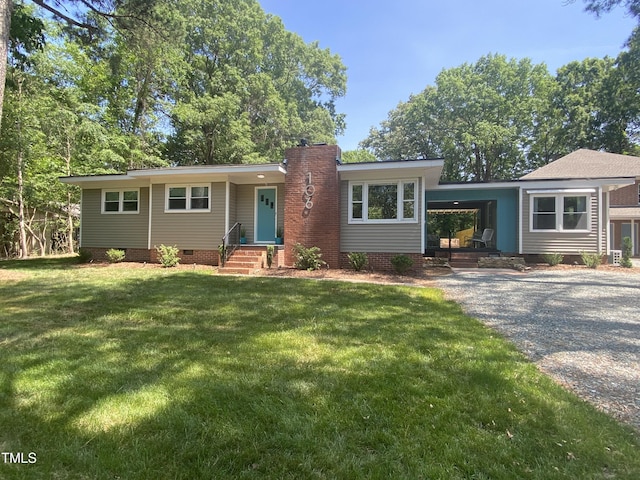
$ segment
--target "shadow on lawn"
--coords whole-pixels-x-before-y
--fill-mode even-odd
[[[0,330],[3,342],[0,423],[4,424],[0,440],[4,450],[39,452],[37,469],[49,467],[59,475],[104,478],[269,478],[326,476],[347,478],[444,476],[453,468],[458,474],[519,472],[523,475],[553,451],[541,450],[535,430],[540,419],[556,416],[552,403],[529,390],[525,383],[543,381],[521,355],[462,314],[457,306],[430,290],[289,279],[219,277],[196,272],[123,272],[117,281],[95,282],[87,271],[57,282],[39,277],[0,287]],[[569,436],[566,425],[545,422],[549,438]],[[488,453],[503,449],[504,465]],[[506,430],[518,433],[517,443],[504,434]],[[559,393],[564,403],[572,401],[567,394]]]
[[[18,269],[23,270],[44,270],[42,269],[54,270],[67,269],[72,266],[79,264],[79,260],[77,255],[59,256],[35,257],[24,259],[0,259],[0,269],[14,270]]]

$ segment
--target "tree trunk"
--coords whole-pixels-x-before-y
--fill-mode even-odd
[[[67,187],[67,216],[68,238],[68,253],[73,254],[74,252],[73,225],[72,198],[70,187]],[[71,177],[71,142],[67,134],[65,149],[66,175]]]
[[[24,160],[22,148],[20,147],[18,154],[18,169],[17,173],[18,185],[18,202],[19,234],[20,254],[20,258],[27,258],[29,254],[26,231],[26,226],[24,202],[24,185],[23,176]]]
[[[20,251],[20,258],[27,258],[29,254],[27,239],[24,198],[24,142],[22,136],[22,119],[20,114],[16,121],[16,133],[18,145],[17,158],[17,173],[18,189],[17,193],[18,201],[19,239]],[[22,107],[22,79],[18,78],[16,82],[17,86],[17,97],[20,110]]]
[[[0,0],[0,126],[2,119],[2,110],[6,78],[8,55],[8,44],[10,32],[12,5],[13,4],[12,0]]]

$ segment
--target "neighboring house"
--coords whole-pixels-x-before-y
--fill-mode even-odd
[[[591,207],[602,206],[596,210],[601,219],[595,217],[596,211],[589,220],[592,225],[602,225],[597,234],[603,237],[606,245],[600,251],[607,253],[611,250],[622,250],[622,238],[629,236],[632,240],[634,256],[640,254],[640,238],[639,234],[640,216],[640,157],[624,155],[581,149],[557,160],[523,177],[522,181],[543,181],[548,180],[566,185],[578,183],[586,189],[590,185],[600,184],[603,188],[586,196],[591,202]],[[576,208],[565,200],[566,208]],[[578,224],[577,228],[585,227]]]
[[[332,144],[289,148],[282,163],[251,165],[221,165],[132,170],[125,174],[61,178],[63,182],[82,187],[80,246],[102,258],[108,248],[126,249],[128,260],[156,261],[155,247],[162,244],[178,246],[183,263],[219,264],[218,247],[230,230],[242,223],[250,246],[273,244],[278,227],[284,228],[284,248],[278,251],[277,265],[293,265],[293,245],[318,246],[330,267],[348,267],[347,253],[367,252],[372,268],[389,269],[392,256],[404,253],[419,262],[427,249],[429,233],[426,228],[429,211],[476,211],[479,219],[478,228],[491,228],[496,232],[490,249],[512,254],[538,254],[550,251],[576,255],[581,250],[608,253],[611,246],[609,205],[611,192],[623,187],[633,187],[640,175],[621,169],[603,175],[575,165],[581,157],[567,156],[517,181],[447,185],[439,183],[443,159],[340,164],[340,148]],[[585,173],[577,176],[545,170],[553,165]],[[594,153],[601,164],[610,160],[609,154]]]

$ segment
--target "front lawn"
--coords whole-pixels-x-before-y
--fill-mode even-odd
[[[337,479],[465,479],[598,479],[640,478],[640,446],[634,433],[551,382],[509,344],[431,289],[295,279],[215,276],[208,270],[76,266],[64,260],[0,262],[0,451],[0,478],[195,479]]]

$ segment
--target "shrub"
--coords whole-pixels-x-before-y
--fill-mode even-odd
[[[351,267],[356,271],[361,271],[366,265],[368,261],[367,253],[361,252],[352,252],[348,254],[348,259]]]
[[[326,262],[321,259],[322,255],[320,248],[316,246],[307,248],[297,242],[294,247],[295,265],[294,263],[295,268],[303,270],[310,270],[308,271],[316,270],[326,265]]]
[[[546,253],[542,255],[543,260],[549,265],[551,266],[555,266],[563,262],[564,257],[562,254],[558,253]]]
[[[403,254],[399,254],[391,258],[391,263],[394,269],[398,274],[402,275],[409,271],[413,265],[413,260],[408,256]]]
[[[93,256],[90,250],[88,250],[84,248],[80,248],[78,254],[78,259],[79,263],[88,263],[92,261],[93,260]]]
[[[622,256],[620,263],[621,266],[627,268],[631,268],[633,265],[631,261],[632,247],[632,242],[630,237],[624,237],[623,241],[623,245]]]
[[[113,248],[106,251],[106,256],[107,258],[110,263],[118,263],[122,262],[125,258],[125,251],[123,250],[117,249],[113,249]]]
[[[171,246],[161,245],[156,248],[159,262],[161,263],[163,267],[174,267],[179,263],[180,259],[178,255],[179,249],[175,246]]]
[[[219,258],[219,266],[224,267],[226,260],[226,256],[227,246],[223,243],[218,246]]]
[[[591,253],[582,251],[584,252],[580,252],[581,257],[583,264],[590,268],[595,269],[601,264],[602,258],[600,254],[596,253]]]
[[[273,245],[267,245],[266,250],[266,256],[267,268],[271,268],[275,251],[275,246]]]

